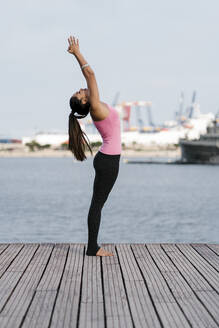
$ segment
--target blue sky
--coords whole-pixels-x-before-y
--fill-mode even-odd
[[[152,101],[152,114],[156,123],[172,118],[178,107],[180,92],[184,90],[186,106],[190,103],[193,90],[197,90],[197,100],[203,113],[211,112],[216,113],[219,107],[219,67],[218,63],[219,53],[219,2],[215,0],[205,1],[201,0],[167,1],[155,0],[151,1],[139,0],[91,0],[60,1],[42,0],[35,1],[29,0],[14,1],[9,0],[2,5],[2,16],[0,24],[1,49],[0,58],[1,71],[0,124],[0,136],[20,137],[41,130],[67,132],[69,108],[68,102],[72,93],[82,87],[86,87],[86,82],[74,57],[67,52],[68,43],[67,39],[69,35],[75,35],[79,37],[81,52],[95,71],[100,93],[100,100],[111,103],[117,91],[121,92],[119,101],[146,100]]]

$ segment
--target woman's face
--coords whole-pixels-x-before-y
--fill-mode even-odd
[[[82,104],[85,104],[89,99],[89,90],[87,88],[83,89],[81,87],[81,89],[73,94],[73,96],[74,96],[80,100],[81,100]]]

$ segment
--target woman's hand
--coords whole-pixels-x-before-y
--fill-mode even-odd
[[[69,46],[67,51],[70,53],[76,55],[74,54],[80,53],[79,44],[79,40],[74,37],[71,36],[68,38]]]

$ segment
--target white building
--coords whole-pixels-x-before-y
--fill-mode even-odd
[[[58,146],[62,144],[63,143],[68,142],[68,134],[50,133],[39,133],[31,137],[22,137],[22,144],[25,144],[30,142],[35,141],[41,145],[44,145],[49,144],[53,146]]]

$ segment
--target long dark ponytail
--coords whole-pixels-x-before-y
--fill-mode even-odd
[[[69,116],[69,126],[68,130],[69,136],[69,141],[68,148],[74,155],[76,159],[80,161],[84,161],[87,158],[85,154],[86,146],[88,147],[92,155],[93,155],[91,147],[89,143],[89,140],[86,134],[81,128],[79,123],[77,119],[85,118],[88,114],[90,109],[90,104],[88,101],[86,104],[82,104],[80,100],[76,97],[72,96],[70,99],[69,103],[72,110]],[[79,116],[75,116],[75,112],[79,114]],[[88,139],[88,143],[86,139],[86,137]]]

